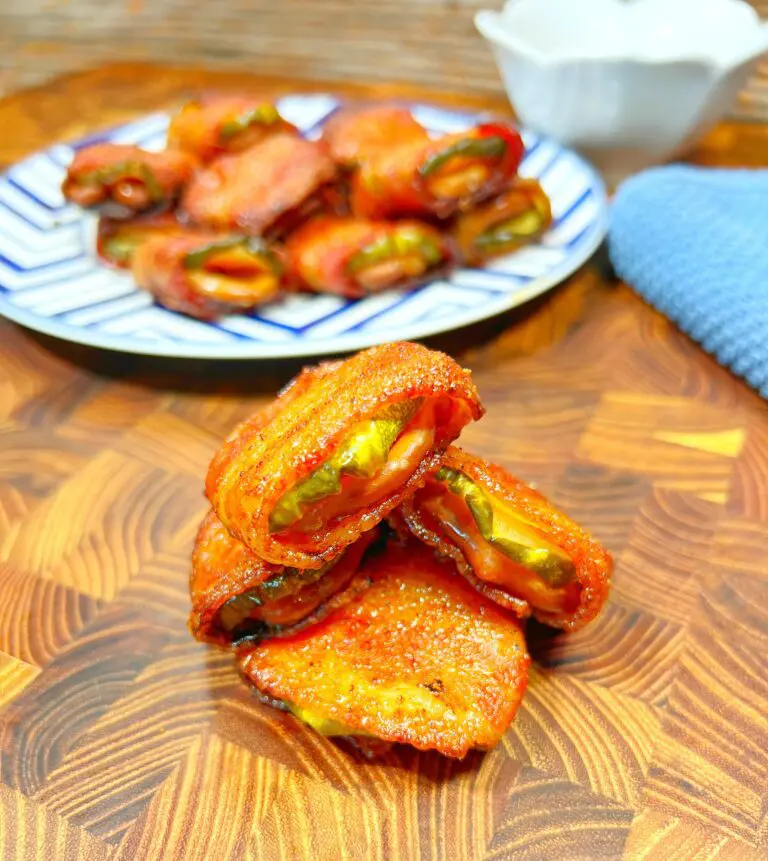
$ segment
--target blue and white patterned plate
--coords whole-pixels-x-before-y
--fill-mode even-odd
[[[422,338],[485,319],[523,303],[558,284],[583,264],[599,246],[607,229],[607,200],[601,179],[584,160],[550,140],[524,130],[526,152],[520,173],[539,179],[552,202],[554,223],[540,241],[481,268],[458,269],[451,276],[410,291],[392,291],[353,302],[334,296],[293,296],[262,308],[250,316],[234,315],[212,323],[200,322],[158,306],[147,293],[136,288],[130,275],[101,266],[95,256],[95,218],[64,202],[59,187],[75,149],[98,140],[133,143],[155,150],[164,147],[168,116],[160,112],[68,145],[57,145],[12,167],[0,180],[0,313],[24,326],[60,338],[98,347],[140,354],[231,359],[305,356],[350,351],[393,340]],[[324,120],[340,105],[333,96],[313,94],[288,96],[278,101],[279,111],[309,137],[317,137]],[[413,114],[434,134],[459,131],[487,118],[434,106],[412,103]]]

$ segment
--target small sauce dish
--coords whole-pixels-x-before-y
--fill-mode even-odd
[[[581,151],[600,168],[611,184],[646,166],[680,156],[729,111],[748,79],[758,58],[768,50],[768,23],[763,23],[753,8],[742,0],[578,0],[508,0],[502,12],[479,11],[474,22],[491,46],[510,101],[521,123]]]

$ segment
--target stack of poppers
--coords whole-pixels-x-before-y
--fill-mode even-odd
[[[241,671],[268,704],[288,710],[323,734],[353,737],[360,746],[402,742],[455,757],[496,744],[512,720],[525,690],[529,660],[521,624],[530,614],[547,624],[570,632],[595,618],[609,593],[611,555],[542,496],[502,470],[452,445],[464,426],[485,414],[469,373],[445,355],[412,343],[396,343],[368,349],[343,362],[326,362],[303,371],[269,406],[235,428],[212,460],[205,488],[212,507],[200,528],[193,556],[190,629],[196,638],[233,650]]]
[[[517,176],[524,149],[519,133],[509,125],[489,124],[433,139],[406,108],[394,105],[349,106],[327,120],[319,140],[308,141],[269,103],[235,95],[188,102],[171,121],[166,150],[152,153],[130,145],[99,143],[78,150],[62,186],[65,197],[79,206],[99,211],[98,253],[107,264],[132,269],[137,284],[169,308],[204,319],[251,310],[288,292],[305,291],[358,298],[392,288],[408,288],[442,274],[458,263],[474,266],[538,237],[552,221],[549,200],[537,182]]]

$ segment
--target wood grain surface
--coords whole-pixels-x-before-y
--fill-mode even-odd
[[[51,80],[58,75],[120,61],[164,62],[199,64],[220,69],[257,69],[261,75],[289,75],[304,81],[320,78],[376,82],[397,81],[501,96],[502,84],[491,50],[472,22],[478,9],[502,9],[503,0],[233,0],[112,0],[106,12],[104,0],[2,0],[0,7],[0,96]],[[757,66],[729,112],[731,117],[768,120],[768,61]],[[768,19],[768,0],[747,0],[763,19]]]
[[[256,702],[236,675],[229,657],[193,641],[186,629],[189,556],[193,534],[204,511],[203,475],[211,455],[233,424],[271,396],[299,367],[288,363],[167,362],[98,352],[40,337],[3,322],[0,329],[0,858],[29,859],[286,859],[646,859],[758,861],[768,854],[768,406],[621,284],[614,283],[600,256],[567,284],[522,311],[430,343],[454,354],[472,370],[489,414],[461,440],[535,484],[607,544],[617,560],[612,599],[595,625],[570,637],[531,625],[529,636],[534,662],[530,686],[517,721],[496,750],[458,762],[399,748],[374,765]],[[211,78],[198,72],[121,66],[66,79],[0,103],[0,162],[9,163],[35,148],[173,101]],[[732,124],[718,128],[693,157],[704,164],[768,163],[768,129]],[[286,92],[293,84],[228,75],[215,83]],[[474,104],[445,94],[450,104]]]

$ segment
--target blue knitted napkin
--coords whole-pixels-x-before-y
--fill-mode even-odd
[[[709,169],[677,165],[650,169],[627,180],[619,187],[613,202],[608,244],[610,258],[617,275],[722,363],[768,398],[768,170],[741,170]]]

